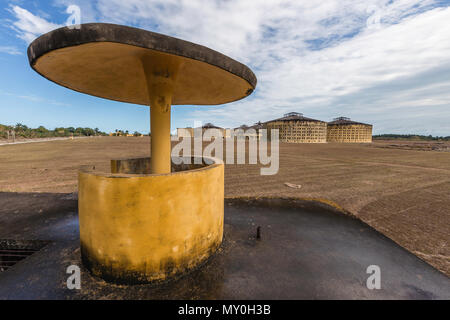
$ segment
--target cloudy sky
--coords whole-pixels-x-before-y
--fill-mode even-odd
[[[20,122],[32,126],[89,126],[111,131],[117,128],[147,132],[149,128],[149,111],[146,107],[109,101],[74,92],[56,85],[35,74],[28,65],[26,54],[27,45],[41,34],[65,25],[69,16],[65,9],[73,3],[81,8],[81,22],[104,22],[128,25],[166,34],[207,46],[248,65],[255,73],[258,79],[257,89],[251,97],[238,102],[220,106],[174,106],[172,127],[193,126],[194,119],[228,127],[272,119],[292,111],[301,112],[306,116],[327,121],[339,115],[374,124],[374,133],[412,133],[450,136],[450,1],[412,0],[351,1],[253,0],[60,0],[40,1],[0,0],[0,123],[13,124]]]

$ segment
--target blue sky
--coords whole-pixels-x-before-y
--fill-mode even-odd
[[[450,135],[450,1],[412,0],[357,1],[241,0],[122,0],[74,1],[58,0],[42,1],[0,0],[0,124],[13,124],[20,122],[32,127],[43,125],[50,128],[65,126],[97,127],[105,131],[124,130],[145,132],[149,131],[149,108],[106,100],[78,93],[59,86],[41,77],[29,67],[26,51],[29,42],[41,34],[64,25],[69,16],[65,9],[73,3],[81,8],[81,22],[105,22],[129,25],[166,34],[208,46],[250,66],[258,78],[257,90],[251,97],[234,103],[220,106],[173,106],[172,127],[192,126],[195,120],[231,127],[272,119],[291,111],[301,112],[310,117],[328,121],[337,116],[345,116],[374,125],[374,133],[411,133],[439,135]]]

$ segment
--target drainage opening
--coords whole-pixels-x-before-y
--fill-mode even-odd
[[[0,272],[5,271],[20,261],[40,250],[49,243],[49,241],[33,240],[10,240],[0,239]]]

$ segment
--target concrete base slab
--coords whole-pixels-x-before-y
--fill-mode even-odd
[[[140,285],[130,286],[110,284],[92,276],[82,267],[80,259],[76,200],[69,196],[58,194],[30,194],[0,193],[0,202],[6,204],[0,210],[0,239],[51,240],[50,244],[0,274],[0,299],[450,299],[450,279],[446,276],[362,222],[346,215],[321,208],[300,208],[287,203],[283,204],[260,201],[226,201],[224,240],[222,247],[203,266],[178,279],[158,285]],[[81,290],[69,290],[66,286],[67,277],[66,270],[72,263],[81,267]],[[367,275],[366,270],[369,265],[378,265],[381,270],[381,290],[369,290],[366,286]],[[255,237],[259,226],[261,239]],[[18,213],[13,213],[16,207],[20,208]]]

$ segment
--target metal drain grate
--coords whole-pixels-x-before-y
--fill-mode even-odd
[[[0,272],[5,271],[12,266],[29,256],[38,251],[48,244],[48,241],[32,240],[0,240]]]

